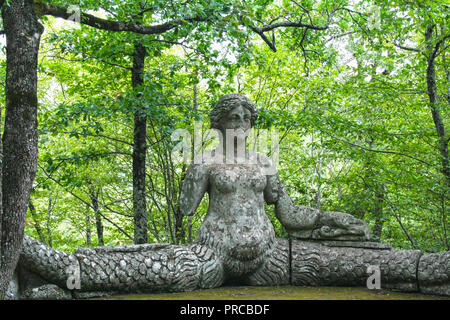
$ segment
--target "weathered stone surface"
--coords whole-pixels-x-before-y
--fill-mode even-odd
[[[193,290],[197,288],[207,288],[219,286],[223,280],[222,265],[216,258],[215,253],[206,247],[192,246],[154,246],[142,245],[143,249],[138,246],[133,246],[135,250],[97,250],[89,255],[80,254],[68,255],[58,263],[49,257],[66,254],[47,247],[45,252],[39,242],[25,235],[22,265],[30,268],[48,282],[59,284],[61,288],[66,288],[69,275],[67,267],[77,266],[80,276],[80,289],[74,292],[141,292],[180,291]],[[49,259],[44,259],[37,252],[43,252],[48,253]]]
[[[355,241],[366,241],[370,239],[370,230],[365,222],[350,215],[345,213],[335,212],[323,212],[317,209],[294,204],[286,191],[277,174],[267,175],[267,185],[264,192],[266,202],[270,204],[275,204],[275,212],[277,217],[290,235],[295,238],[306,239],[346,240]],[[264,171],[271,171],[267,169]]]
[[[170,244],[166,243],[159,243],[155,244],[132,245],[116,246],[112,247],[108,246],[94,247],[83,247],[79,248],[74,252],[77,254],[87,255],[100,253],[123,252],[136,252],[150,250],[156,250],[170,246]]]
[[[89,299],[93,298],[106,297],[111,296],[116,294],[120,294],[121,292],[101,291],[94,291],[84,292],[80,292],[74,291],[73,294],[74,299]]]
[[[6,292],[3,298],[5,300],[18,300],[20,299],[19,292],[19,280],[17,272],[18,271],[14,272],[13,277],[11,280]]]
[[[51,284],[47,284],[39,287],[26,290],[22,294],[22,299],[37,300],[68,300],[73,298],[70,292],[62,289],[56,285]]]
[[[231,277],[240,277],[253,271],[261,265],[266,254],[273,249],[275,238],[273,227],[264,210],[263,192],[265,185],[265,176],[261,174],[258,165],[211,165],[206,162],[201,165],[191,165],[185,177],[181,202],[182,211],[187,214],[192,207],[196,207],[195,199],[201,199],[207,187],[210,195],[209,209],[204,221],[198,232],[196,242],[214,250],[218,255],[223,264],[225,275]],[[203,181],[209,181],[206,185]]]
[[[372,249],[387,250],[391,250],[393,247],[389,244],[382,243],[378,242],[362,241],[339,241],[319,240],[315,240],[315,242],[330,247],[342,247],[363,248]]]
[[[424,254],[421,258],[418,267],[418,276],[420,291],[426,293],[444,295],[450,296],[450,252],[443,252],[445,253],[433,254]]]
[[[276,239],[274,248],[272,250],[269,254],[265,256],[263,263],[257,270],[248,277],[248,281],[243,283],[245,284],[261,286],[266,286],[285,285],[290,283],[290,266],[289,243],[287,239]]]
[[[21,278],[20,282],[25,281],[29,281],[26,275],[29,269],[35,276],[30,277],[34,282],[45,284],[45,280],[49,283],[55,284],[62,288],[65,288],[67,284],[67,271],[69,267],[79,264],[75,255],[57,251],[49,247],[42,244],[36,240],[28,236],[25,236],[23,242],[23,248],[20,263],[21,270],[20,270],[19,274]],[[52,260],[50,257],[54,257],[57,253],[60,258]],[[24,276],[21,275],[23,271]]]
[[[370,239],[370,230],[365,222],[345,213],[335,212],[325,212],[304,206],[293,204],[284,187],[276,174],[268,177],[267,189],[265,191],[266,196],[271,200],[267,203],[275,203],[275,214],[289,234],[293,237],[303,239],[318,239],[337,240],[366,241]]]
[[[375,266],[379,268],[381,272],[381,284],[382,288],[399,289],[405,291],[418,291],[416,272],[416,267],[422,254],[419,250],[383,250],[359,248],[341,247],[329,247],[316,242],[312,242],[297,240],[293,240],[291,249],[292,283],[296,285],[323,286],[366,286],[366,282],[369,276],[367,270],[369,266]]]

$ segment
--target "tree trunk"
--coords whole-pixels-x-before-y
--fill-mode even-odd
[[[48,243],[49,247],[52,247],[52,234],[50,226],[50,223],[52,215],[52,211],[55,203],[54,202],[52,199],[51,194],[49,197],[47,213],[47,227]]]
[[[143,244],[148,242],[147,227],[148,222],[146,204],[145,182],[146,168],[146,136],[147,118],[145,114],[142,110],[137,110],[134,115],[134,127],[133,160],[133,199],[134,221],[134,244]],[[132,80],[133,89],[137,89],[144,84],[143,76],[145,63],[146,49],[142,44],[136,43],[133,57]],[[140,94],[136,98],[140,100]]]
[[[194,83],[193,90],[193,110],[196,111],[198,110],[198,85]],[[192,216],[187,216],[188,222],[188,242],[190,245],[193,241],[192,228],[193,225]],[[191,154],[191,161],[192,161],[194,157],[195,149],[194,141],[192,141],[191,144],[192,153]],[[183,178],[180,184],[180,191],[181,189],[184,177],[186,170],[186,164],[184,164],[183,167],[182,174]],[[198,71],[195,71],[196,76],[198,75]]]
[[[373,214],[375,215],[375,223],[373,229],[373,236],[378,240],[381,238],[383,227],[385,220],[384,216],[383,207],[385,195],[385,188],[383,183],[377,182],[376,190],[375,191],[374,210]]]
[[[164,151],[166,155],[163,159],[166,161],[167,191],[168,208],[169,212],[173,212],[174,220],[174,244],[185,243],[185,231],[183,221],[184,216],[180,210],[179,201],[179,190],[181,190],[181,183],[178,183],[176,176],[173,159],[172,159],[170,151],[167,149]]]
[[[432,43],[433,35],[433,30],[435,29],[435,25],[428,25],[425,35],[425,39],[428,51],[426,75],[428,94],[432,116],[439,141],[439,150],[441,158],[442,169],[445,179],[445,186],[447,189],[450,185],[450,165],[448,149],[448,141],[446,138],[444,123],[440,111],[436,82],[435,60],[436,56],[433,52],[435,49]]]
[[[446,56],[444,54],[442,58],[443,60],[446,77],[447,95],[446,93],[447,101],[450,105],[450,69],[447,64]]]
[[[91,234],[90,217],[90,210],[89,206],[86,206],[86,245],[89,246],[91,245]]]
[[[175,244],[179,244],[185,242],[185,231],[183,223],[183,220],[184,216],[181,212],[179,205],[176,205],[175,217]],[[178,201],[174,196],[173,203],[179,203],[179,199]]]
[[[98,201],[99,190],[94,190],[92,187],[90,194],[91,201],[95,216],[96,221],[96,225],[98,242],[98,246],[104,246],[103,226],[99,210],[99,206]]]
[[[29,208],[33,222],[34,226],[39,237],[39,239],[43,244],[47,244],[45,237],[42,232],[42,229],[40,225],[39,221],[36,220],[36,209],[34,205],[30,199],[29,204]]]
[[[5,84],[6,102],[5,127],[3,137],[3,149],[2,203],[3,209],[1,220],[0,281],[0,299],[6,290],[15,268],[21,251],[24,232],[25,219],[32,186],[36,173],[38,149],[37,116],[37,70],[39,43],[43,28],[38,22],[32,0],[13,0],[2,8],[3,23],[6,36],[6,80]]]

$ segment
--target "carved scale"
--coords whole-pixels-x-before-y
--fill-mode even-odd
[[[20,264],[19,275],[21,291],[25,292],[32,287],[50,283],[70,292],[73,298],[83,298],[122,293],[167,292],[191,291],[197,289],[219,287],[227,281],[227,275],[221,262],[213,250],[201,245],[181,245],[155,244],[112,247],[80,248],[73,254],[69,254],[49,248],[30,237],[26,236]],[[371,265],[378,266],[381,272],[381,288],[397,289],[407,292],[416,292],[450,296],[450,252],[431,254],[424,254],[417,250],[395,250],[386,245],[371,242],[313,241],[276,239],[274,246],[266,255],[264,263],[244,272],[238,280],[240,284],[268,286],[275,285],[326,286],[365,286],[368,277],[367,268]],[[67,283],[73,266],[79,268],[80,282],[80,289],[67,290]]]

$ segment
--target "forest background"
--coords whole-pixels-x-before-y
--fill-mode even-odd
[[[2,241],[6,243],[8,197],[20,196],[26,205],[25,233],[54,248],[70,252],[81,246],[117,245],[153,242],[188,243],[193,240],[207,210],[207,196],[193,218],[182,217],[178,205],[179,193],[188,164],[179,161],[173,151],[179,141],[173,138],[177,128],[193,132],[195,120],[201,123],[204,130],[209,128],[208,111],[223,94],[236,92],[248,95],[260,112],[255,131],[278,130],[278,172],[294,202],[328,211],[347,212],[368,222],[375,238],[400,249],[418,249],[428,252],[450,250],[448,223],[450,172],[448,151],[450,116],[449,5],[447,1],[307,1],[282,0],[164,1],[111,0],[45,1],[2,1],[3,31],[7,38],[15,5],[27,5],[38,20],[36,31],[27,37],[36,42],[36,125],[38,157],[34,164],[36,175],[20,195],[10,184],[13,176],[20,173],[18,160],[6,159],[19,144],[7,140],[6,133],[14,127],[12,90],[8,85],[7,69],[29,67],[8,57],[8,43],[1,34],[0,76],[6,85],[0,89],[3,141],[3,200]],[[274,216],[274,208],[267,205],[266,210],[274,225],[278,237],[288,236]]]

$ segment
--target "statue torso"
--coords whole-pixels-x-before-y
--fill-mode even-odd
[[[275,234],[272,224],[264,210],[264,192],[267,182],[267,178],[261,165],[257,164],[205,164],[205,172],[208,176],[209,205],[207,214],[197,236],[197,242],[207,246],[216,251],[223,258],[225,270],[235,273],[245,273],[256,267],[273,245],[275,238]]]

